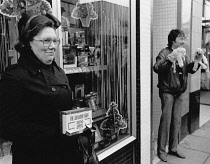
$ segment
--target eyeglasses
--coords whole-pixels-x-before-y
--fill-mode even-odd
[[[44,47],[49,47],[51,45],[52,41],[56,47],[57,46],[60,44],[60,39],[48,39],[50,38],[41,40],[32,39],[36,41],[41,41],[42,42]]]

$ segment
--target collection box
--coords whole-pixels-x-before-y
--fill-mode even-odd
[[[61,130],[61,132],[62,134],[71,135],[69,136],[77,134],[82,133],[86,126],[90,128],[92,127],[92,110],[89,108],[76,108],[78,109],[74,109],[65,111],[60,111]]]

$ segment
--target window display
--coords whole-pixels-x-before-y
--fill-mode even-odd
[[[62,35],[62,45],[61,56],[64,70],[69,79],[69,82],[73,92],[73,100],[76,107],[92,109],[92,115],[93,121],[92,125],[96,128],[95,135],[95,149],[100,150],[130,134],[130,124],[129,120],[130,106],[130,95],[128,95],[128,89],[130,89],[130,68],[129,33],[129,0],[120,4],[116,1],[105,1],[65,0],[61,0],[60,7],[62,27],[61,31]]]

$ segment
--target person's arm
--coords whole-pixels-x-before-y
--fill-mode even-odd
[[[200,64],[198,63],[193,62],[189,62],[188,66],[187,67],[188,73],[193,74],[196,72],[198,72],[196,71],[200,68]]]
[[[168,58],[163,52],[164,51],[161,51],[156,58],[156,62],[153,67],[154,72],[157,73],[158,73],[167,69],[171,67],[173,62],[172,63],[173,59]]]
[[[187,65],[187,69],[188,73],[193,74],[196,72],[197,72],[197,69],[198,71],[200,67],[200,63],[197,61],[191,61],[190,63],[190,59],[189,61],[188,56],[186,56]]]
[[[22,110],[22,105],[24,102],[24,92],[22,84],[20,80],[12,74],[6,73],[0,83],[0,137],[1,135],[4,139],[13,141],[12,140],[17,138],[26,137],[41,137],[54,136],[56,132],[55,133],[55,129],[39,125],[27,123],[25,122],[19,117],[23,111]],[[30,106],[29,109],[27,110],[30,110]]]
[[[201,65],[202,67],[203,62],[202,64],[202,60],[204,56],[204,51],[203,53],[202,49],[198,48],[194,55],[194,58],[192,62],[189,62],[189,61],[187,58],[189,64],[188,65],[188,72],[192,74],[196,72],[197,72],[197,71],[200,67]],[[204,64],[203,68],[205,66]]]

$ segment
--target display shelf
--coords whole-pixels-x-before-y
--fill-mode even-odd
[[[65,73],[68,74],[83,73],[97,71],[103,70],[107,70],[107,65],[92,66],[84,67],[69,67],[68,69],[68,65],[65,65],[64,68]]]

